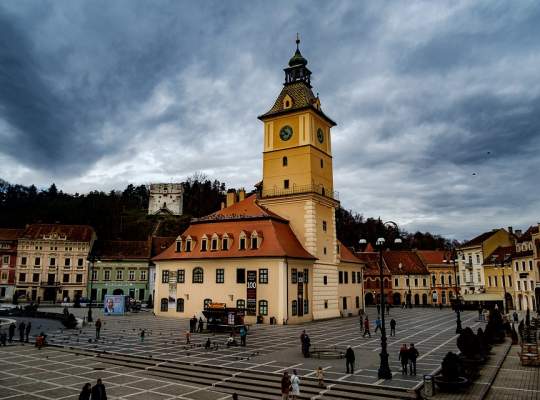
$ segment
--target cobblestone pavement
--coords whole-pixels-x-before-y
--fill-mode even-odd
[[[522,366],[519,361],[518,352],[521,346],[512,346],[485,399],[492,400],[540,400],[540,367]]]
[[[226,335],[192,334],[191,345],[186,345],[184,333],[188,328],[188,320],[156,317],[149,312],[115,317],[102,317],[104,323],[100,340],[95,341],[94,327],[88,326],[81,330],[69,331],[51,327],[48,338],[51,344],[97,352],[104,352],[142,357],[158,361],[184,362],[196,365],[215,366],[265,373],[278,373],[296,368],[301,376],[313,377],[316,366],[321,365],[325,370],[325,378],[329,380],[408,388],[415,388],[420,385],[424,374],[431,373],[438,368],[443,357],[449,351],[455,351],[455,313],[448,309],[415,308],[410,310],[392,309],[390,318],[397,320],[397,336],[388,338],[388,348],[393,379],[386,381],[377,379],[380,347],[380,334],[372,332],[372,337],[363,338],[360,333],[358,317],[336,319],[299,325],[279,326],[260,325],[250,328],[247,347],[225,347]],[[327,347],[337,346],[343,349],[350,344],[356,352],[356,368],[354,374],[346,374],[343,360],[323,360],[301,357],[299,337],[303,328],[310,335],[312,346]],[[402,343],[414,343],[420,353],[416,376],[401,375],[397,354]],[[482,327],[484,322],[477,322],[477,312],[463,312],[462,316],[463,326]],[[217,349],[205,350],[203,345],[209,337]],[[367,311],[373,324],[377,312],[373,307]],[[143,327],[146,331],[145,341],[141,342],[139,332]]]

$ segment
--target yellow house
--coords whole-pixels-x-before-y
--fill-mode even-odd
[[[492,301],[504,301],[504,306],[509,310],[514,309],[514,287],[515,281],[511,261],[512,254],[514,250],[514,246],[501,246],[496,248],[493,252],[487,255],[483,263],[484,277],[486,283],[485,290],[486,298]],[[506,292],[506,298],[504,295]]]
[[[533,236],[538,234],[538,226],[531,226],[526,232],[516,238],[515,251],[512,258],[514,279],[514,302],[516,310],[523,311],[529,309],[534,312],[537,308],[537,297],[540,290],[537,290],[538,280],[538,268],[535,264],[535,248],[533,240]]]
[[[331,128],[336,125],[322,110],[319,98],[312,93],[311,72],[307,67],[307,61],[300,53],[297,39],[297,48],[285,71],[285,82],[280,94],[269,111],[258,117],[263,123],[263,178],[257,193],[244,199],[242,191],[236,203],[236,193],[227,193],[227,208],[193,222],[187,230],[178,237],[176,243],[156,258],[155,313],[183,317],[198,314],[211,303],[224,303],[230,307],[246,308],[247,323],[254,322],[257,317],[267,323],[273,316],[277,323],[294,323],[357,313],[363,307],[362,262],[339,242],[336,234],[335,211],[339,204],[333,185],[331,141]]]

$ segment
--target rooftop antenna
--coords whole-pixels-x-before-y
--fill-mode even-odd
[[[297,50],[299,50],[299,47],[300,39],[298,31],[296,35],[296,40]]]

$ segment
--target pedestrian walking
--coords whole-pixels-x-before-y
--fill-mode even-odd
[[[24,336],[26,325],[23,320],[21,322],[18,327],[19,331],[20,342],[22,343],[24,340]]]
[[[401,362],[402,370],[402,374],[407,375],[408,355],[408,349],[406,344],[403,344],[400,349],[398,358]]]
[[[406,303],[404,302],[402,302],[402,309],[405,309],[406,305]]]
[[[301,350],[303,355],[304,353],[305,345],[304,341],[305,343],[306,332],[307,331],[303,330],[300,336],[301,346]]]
[[[8,331],[8,339],[9,343],[12,343],[14,335],[15,335],[16,325],[13,321],[9,326]]]
[[[391,307],[390,303],[386,303],[386,313],[389,317],[390,313],[390,307]]]
[[[367,334],[371,338],[370,328],[368,316],[367,315],[364,321],[364,329],[363,336],[364,338]]]
[[[145,329],[142,329],[140,333],[140,341],[143,342],[144,342],[145,334]]]
[[[245,328],[245,327],[242,326],[240,329],[240,333],[239,331],[241,342],[241,346],[245,347],[246,346],[247,332]]]
[[[81,391],[79,396],[79,400],[91,400],[92,388],[92,387],[90,383],[86,383],[83,387]]]
[[[416,362],[419,355],[418,351],[415,347],[413,343],[411,343],[409,348],[408,351],[409,369],[410,375],[416,375]]]
[[[28,343],[29,341],[29,337],[31,330],[32,325],[30,321],[29,321],[26,326],[25,331],[25,342]]]
[[[207,338],[207,340],[205,344],[205,349],[208,350],[210,349],[211,345],[211,343],[210,338]]]
[[[199,333],[202,333],[203,331],[204,323],[202,317],[200,317],[198,323],[198,329]]]
[[[442,303],[439,303],[439,310],[441,310],[442,312],[443,307]]]
[[[298,398],[296,397],[300,395],[300,380],[297,374],[297,372],[294,368],[291,378],[291,391],[290,389],[291,400],[295,400]]]
[[[288,400],[291,386],[291,381],[287,371],[286,370],[283,374],[281,381],[281,390],[282,400]]]
[[[354,373],[355,354],[351,346],[349,345],[347,348],[345,355],[346,363],[346,367],[347,375],[349,372],[349,368],[351,374],[355,374]]]
[[[197,321],[197,319],[195,315],[190,319],[190,331],[191,333],[195,333],[196,329]]]
[[[381,308],[380,304],[377,304],[376,306],[377,310],[377,314],[380,314],[380,306]]]
[[[190,338],[191,340],[191,332],[189,331],[187,331],[185,332],[186,344],[190,344],[191,343]]]
[[[100,338],[100,333],[102,325],[100,318],[98,318],[95,323],[96,336],[96,340]]]
[[[519,323],[519,316],[517,312],[515,311],[514,310],[513,317],[514,323],[517,323],[515,324]]]
[[[324,382],[324,371],[320,365],[316,370],[315,373],[316,376],[318,381],[318,386],[322,388],[323,387],[325,387]]]
[[[395,336],[396,322],[393,318],[390,321],[390,336]]]
[[[364,324],[363,320],[363,316],[364,315],[360,314],[359,319],[360,332],[362,333],[363,331]]]
[[[374,330],[375,334],[378,330],[382,332],[381,321],[379,317],[377,317],[377,319],[375,321],[375,332]]]
[[[311,357],[310,356],[310,344],[311,346],[310,339],[310,338],[306,333],[304,337],[303,347],[302,351],[305,358]]]

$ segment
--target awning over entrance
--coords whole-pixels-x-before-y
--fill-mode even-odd
[[[482,293],[479,293],[475,294],[464,294],[461,296],[464,301],[503,301],[503,294],[494,294]]]

